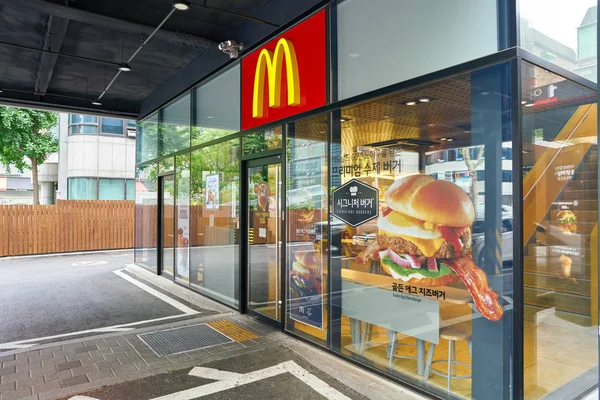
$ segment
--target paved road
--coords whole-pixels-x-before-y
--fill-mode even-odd
[[[106,254],[78,255],[10,260],[0,261],[0,314],[2,321],[0,325],[0,345],[4,343],[61,334],[182,314],[182,311],[177,309],[113,273],[113,271],[123,268],[124,264],[132,262],[133,256],[131,252]],[[73,263],[96,262],[106,262],[102,265],[85,265],[73,266]]]

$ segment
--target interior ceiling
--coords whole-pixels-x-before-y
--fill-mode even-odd
[[[209,56],[214,57],[219,42],[231,39],[251,45],[257,42],[256,31],[263,32],[259,40],[297,16],[280,11],[291,5],[292,0],[192,0],[190,10],[175,12],[130,63],[132,71],[120,74],[104,96],[100,107],[91,105],[115,76],[119,64],[127,60],[172,10],[172,0],[0,0],[0,102],[58,109],[78,109],[101,114],[105,113],[137,117],[143,100],[194,60]],[[251,17],[265,10],[267,6],[273,19],[267,20]],[[309,0],[305,7],[313,6],[317,1]],[[219,53],[225,64],[230,58]],[[253,38],[243,36],[253,30]]]

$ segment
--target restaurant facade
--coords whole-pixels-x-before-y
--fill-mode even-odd
[[[135,263],[228,306],[280,327],[283,331],[420,392],[444,399],[577,399],[598,385],[598,145],[596,84],[547,57],[532,54],[521,12],[513,1],[479,0],[442,1],[346,0],[322,4],[137,122]]]

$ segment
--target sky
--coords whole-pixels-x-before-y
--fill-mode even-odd
[[[558,41],[574,49],[577,48],[577,28],[580,24],[588,8],[597,5],[597,0],[519,0],[521,17],[530,21],[530,27],[531,27]]]

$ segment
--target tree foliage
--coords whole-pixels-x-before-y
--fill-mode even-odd
[[[31,169],[31,160],[41,165],[50,153],[58,151],[58,140],[49,132],[57,123],[57,113],[34,110],[0,106],[0,162],[8,167],[13,166],[21,172],[26,169]],[[26,157],[30,160],[28,164]]]

